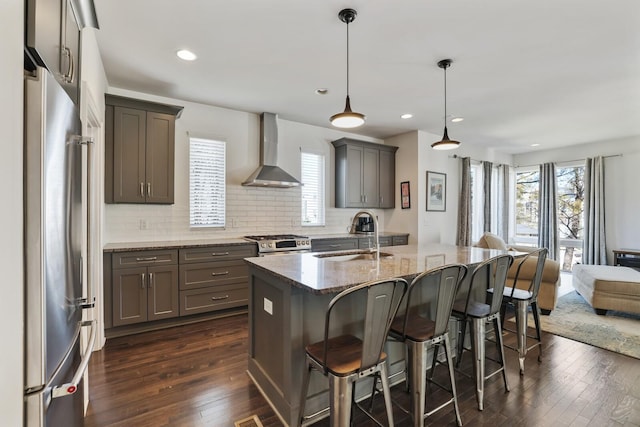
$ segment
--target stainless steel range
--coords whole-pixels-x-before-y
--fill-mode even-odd
[[[264,235],[244,236],[246,240],[257,242],[258,248],[258,252],[260,256],[274,254],[298,253],[311,250],[311,241],[308,236],[304,236],[289,234],[283,234],[281,235]]]

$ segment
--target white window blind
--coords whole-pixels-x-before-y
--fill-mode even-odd
[[[302,212],[301,224],[306,226],[325,225],[325,208],[324,197],[325,193],[324,186],[325,159],[324,155],[304,152],[301,152],[301,179],[303,184],[301,192],[302,206],[301,212]]]
[[[190,227],[225,227],[226,167],[225,159],[226,143],[222,141],[194,138],[190,138]]]

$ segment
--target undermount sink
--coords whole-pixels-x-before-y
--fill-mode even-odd
[[[368,251],[361,251],[347,252],[341,251],[343,252],[331,252],[315,254],[314,256],[320,258],[326,259],[328,261],[342,261],[365,260],[376,260],[376,253]],[[379,253],[380,258],[390,258],[394,255],[389,253],[384,252]]]

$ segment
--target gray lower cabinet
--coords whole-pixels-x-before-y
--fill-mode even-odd
[[[162,325],[169,326],[183,322],[178,317],[214,312],[231,308],[246,307],[248,303],[248,268],[243,258],[257,256],[257,248],[255,244],[248,243],[239,245],[217,245],[176,249],[105,253],[105,282],[110,285],[105,287],[105,323],[109,329],[133,324],[134,327],[118,329],[113,331],[133,331],[148,328],[144,323],[158,320],[171,319],[167,322],[158,322]],[[157,323],[150,326],[160,327]]]
[[[235,245],[231,246],[217,246],[180,249],[180,316],[209,312],[248,305],[248,268],[243,258],[257,256],[257,249],[255,245]]]
[[[137,252],[115,254],[113,258],[112,287],[112,304],[113,326],[121,326],[175,317],[179,316],[177,251],[141,251]]]
[[[358,243],[359,249],[367,249],[371,248],[375,246],[375,236],[369,236],[367,237],[362,237],[358,238]],[[380,236],[379,239],[379,243],[381,247],[388,246],[392,246],[392,236]]]
[[[355,249],[359,249],[359,240],[356,238],[341,238],[337,239],[312,239],[311,243],[312,247],[312,251],[316,252],[325,251],[351,250]]]
[[[375,236],[370,236],[362,237],[354,234],[354,237],[338,238],[312,238],[312,251],[316,252],[329,251],[368,249],[374,246]],[[381,247],[399,245],[408,245],[408,234],[400,234],[398,235],[391,235],[379,236],[379,242]]]

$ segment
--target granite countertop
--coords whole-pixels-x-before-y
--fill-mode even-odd
[[[441,244],[429,244],[424,246],[410,245],[385,247],[381,248],[381,254],[388,254],[392,256],[383,256],[378,260],[357,259],[349,260],[342,260],[338,257],[327,257],[327,252],[323,252],[248,258],[244,259],[251,266],[268,273],[287,283],[315,294],[335,293],[367,281],[399,277],[411,280],[418,274],[426,270],[450,263],[477,264],[487,259],[505,253],[499,250]],[[345,256],[361,254],[367,251],[342,251],[331,253]]]
[[[241,237],[236,238],[209,239],[195,240],[152,241],[144,242],[129,242],[109,243],[104,246],[103,252],[122,252],[134,250],[152,250],[175,249],[222,245],[238,245],[255,244],[255,242],[248,241]],[[364,237],[369,237],[374,234],[369,235],[365,234],[350,234],[346,233],[310,235],[310,240],[317,239],[359,238]],[[406,233],[380,232],[380,237],[385,236],[409,235]],[[272,233],[263,233],[267,235]]]
[[[241,238],[227,238],[225,239],[214,239],[192,240],[157,241],[151,242],[133,242],[111,243],[107,244],[103,247],[104,252],[122,252],[134,250],[151,250],[174,249],[178,249],[209,246],[224,245],[255,245],[255,242],[251,242]]]
[[[347,232],[343,233],[324,234],[312,235],[309,236],[311,240],[318,239],[347,239],[360,238],[371,237],[375,235],[373,232],[368,234],[362,233],[353,234]],[[390,232],[380,232],[378,237],[395,236],[408,236],[410,233]]]

